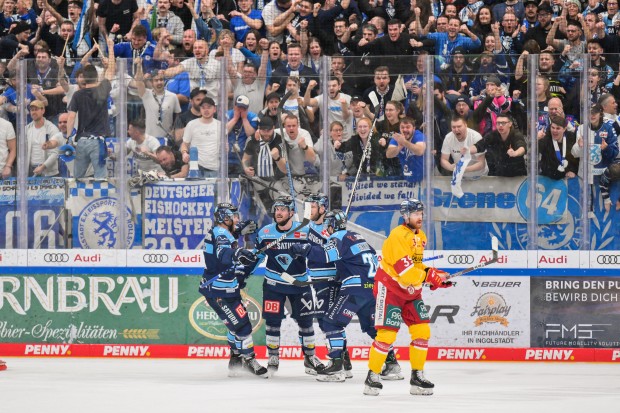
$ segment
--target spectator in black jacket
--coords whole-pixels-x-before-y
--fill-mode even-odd
[[[515,128],[513,120],[506,114],[498,114],[496,123],[497,129],[486,134],[483,138],[474,145],[470,147],[471,154],[486,152],[485,158],[489,167],[489,176],[502,176],[506,177],[523,176],[527,175],[526,165],[524,156],[526,153],[527,148],[525,140],[522,134]]]

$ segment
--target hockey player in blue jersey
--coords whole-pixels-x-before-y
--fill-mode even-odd
[[[321,257],[317,260],[314,259],[314,255],[308,255],[307,260],[308,274],[314,283],[312,287],[316,293],[316,307],[315,316],[322,331],[326,334],[323,318],[326,314],[328,309],[334,302],[339,290],[340,284],[336,279],[336,265],[332,262],[327,262]],[[323,247],[327,242],[330,235],[324,225],[324,219],[329,207],[329,201],[328,197],[322,194],[316,193],[308,196],[304,202],[311,207],[311,211],[308,238],[310,245],[314,246]],[[347,378],[353,378],[352,367],[349,353],[345,346],[342,353],[344,368]]]
[[[346,230],[347,218],[342,210],[334,210],[327,213],[324,218],[324,227],[330,236],[328,242],[323,246],[304,244],[298,244],[291,246],[291,253],[296,256],[307,257],[309,261],[328,263],[335,263],[340,290],[328,309],[326,314],[322,321],[327,340],[330,360],[325,369],[318,373],[317,380],[328,382],[334,381],[339,382],[345,381],[344,357],[346,345],[345,327],[351,322],[353,314],[357,314],[361,329],[373,339],[376,335],[374,320],[375,299],[373,294],[374,276],[378,266],[376,251],[371,247],[360,234]]]
[[[267,377],[268,370],[259,364],[255,357],[251,323],[249,319],[247,309],[242,300],[241,291],[245,286],[246,279],[256,262],[256,257],[252,251],[238,247],[236,237],[242,234],[246,234],[252,227],[256,230],[256,225],[251,221],[240,222],[240,217],[237,208],[229,203],[220,203],[215,208],[213,215],[214,225],[205,238],[204,256],[205,260],[205,268],[202,282],[199,291],[205,297],[208,304],[217,314],[228,329],[228,342],[231,349],[231,355],[229,363],[229,377],[238,376],[242,370],[246,370],[258,376]]]
[[[299,244],[308,245],[308,227],[302,227],[258,256],[258,262],[262,261],[266,255],[265,277],[263,287],[263,317],[266,323],[266,341],[269,357],[267,366],[270,376],[276,372],[279,366],[280,330],[281,324],[284,317],[284,306],[287,298],[291,304],[292,315],[299,327],[299,337],[304,356],[304,367],[307,374],[316,375],[324,366],[315,355],[315,339],[313,326],[314,310],[315,305],[310,286],[301,287],[293,285],[281,277],[282,273],[286,272],[300,281],[308,281],[306,262],[305,258],[295,258],[290,253],[290,247]],[[295,205],[293,199],[288,196],[280,196],[275,201],[272,207],[274,222],[260,229],[257,236],[257,248],[259,249],[276,240],[293,228],[299,226],[299,222],[293,220]]]

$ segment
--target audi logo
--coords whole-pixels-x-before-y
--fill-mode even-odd
[[[167,254],[146,254],[144,255],[143,256],[143,261],[146,263],[167,263],[169,259]]]
[[[63,263],[68,262],[70,258],[68,253],[46,253],[44,256],[44,261],[50,263]]]
[[[615,264],[620,264],[620,255],[599,255],[597,258],[597,263],[600,264],[608,264],[606,265]]]
[[[474,256],[472,255],[449,255],[447,259],[449,264],[473,264],[474,262]]]

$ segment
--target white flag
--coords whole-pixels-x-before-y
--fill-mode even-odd
[[[466,168],[471,160],[471,155],[468,150],[461,158],[457,163],[453,172],[451,183],[451,191],[454,196],[460,199],[464,194],[461,188],[461,184],[464,173]]]

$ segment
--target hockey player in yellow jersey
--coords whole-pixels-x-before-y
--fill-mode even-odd
[[[369,361],[369,370],[365,383],[364,395],[378,395],[383,386],[380,380],[384,364],[395,340],[402,321],[407,325],[411,338],[409,355],[412,372],[410,394],[415,395],[433,395],[434,384],[426,379],[423,372],[430,336],[429,316],[422,298],[422,288],[425,283],[430,284],[431,290],[450,287],[452,283],[442,278],[446,273],[435,268],[425,266],[422,262],[423,254],[427,239],[422,229],[424,205],[417,198],[401,202],[400,210],[404,223],[393,229],[383,245],[380,266],[375,276],[374,293],[376,297],[375,324],[377,335],[371,347]]]

